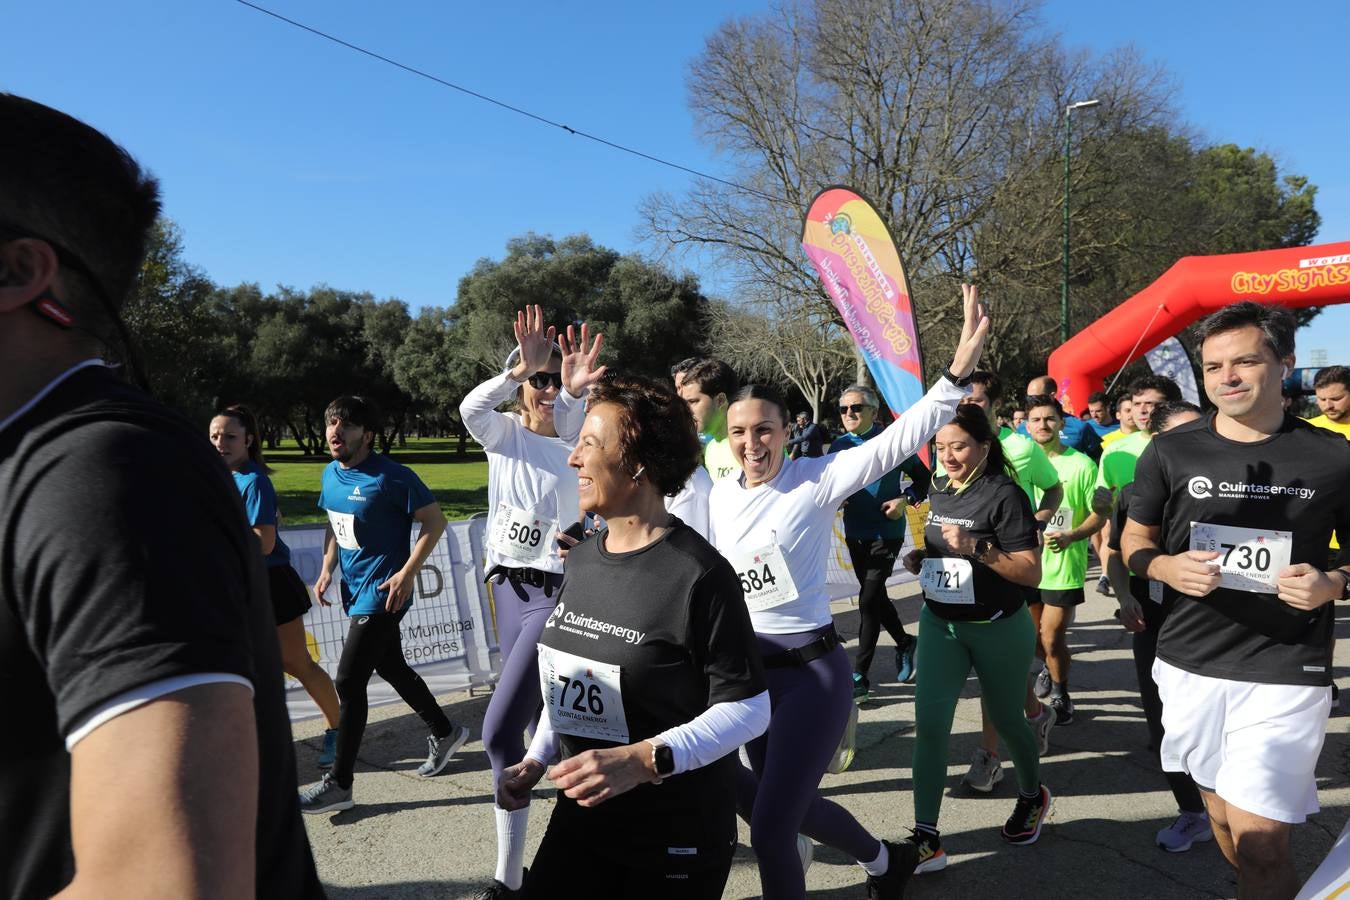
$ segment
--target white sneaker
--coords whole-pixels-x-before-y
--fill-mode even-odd
[[[962,779],[973,790],[984,793],[992,792],[995,784],[1003,779],[1000,757],[978,746],[972,755],[970,768]]]
[[[798,833],[796,840],[797,850],[800,860],[804,877],[812,864],[814,853],[814,843],[808,836]]]
[[[1179,853],[1188,851],[1194,843],[1213,840],[1213,833],[1206,813],[1192,813],[1183,811],[1171,826],[1158,832],[1155,839],[1158,847],[1172,853]]]
[[[1039,756],[1045,756],[1049,750],[1049,736],[1057,720],[1056,712],[1050,705],[1042,703],[1040,716],[1028,720],[1036,736]]]

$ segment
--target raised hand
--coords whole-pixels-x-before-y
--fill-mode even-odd
[[[568,325],[560,343],[563,351],[561,374],[564,388],[574,397],[580,397],[608,371],[606,366],[596,366],[603,340],[603,334],[597,333],[591,342],[589,328],[584,322],[580,328],[580,342],[577,341],[575,326]]]
[[[990,326],[990,321],[983,307],[978,300],[978,290],[976,286],[962,283],[963,301],[963,327],[950,369],[951,373],[958,378],[964,378],[974,371],[979,361]]]
[[[518,312],[513,327],[514,333],[519,349],[519,358],[516,365],[509,374],[512,380],[520,382],[546,367],[553,350],[556,333],[556,328],[550,325],[545,330],[543,322],[542,308],[537,304],[532,307],[528,306]]]

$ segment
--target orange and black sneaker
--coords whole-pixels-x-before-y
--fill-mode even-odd
[[[1012,844],[1022,845],[1036,842],[1040,835],[1042,827],[1051,810],[1052,798],[1050,791],[1042,783],[1035,798],[1029,799],[1019,795],[1014,811],[1003,827],[1001,833],[1004,840]]]
[[[948,857],[942,848],[939,835],[919,829],[913,829],[907,841],[916,846],[918,853],[918,861],[914,870],[916,875],[939,871],[945,868],[948,862]]]

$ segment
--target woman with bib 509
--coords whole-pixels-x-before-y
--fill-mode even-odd
[[[567,465],[581,419],[568,423],[568,411],[583,412],[580,402],[569,407],[564,401],[565,384],[582,393],[603,368],[591,372],[602,341],[598,335],[588,352],[572,353],[572,341],[564,337],[567,354],[554,340],[554,327],[544,328],[542,310],[538,305],[519,311],[513,330],[518,346],[507,359],[503,373],[476,386],[460,404],[461,419],[472,436],[482,444],[488,459],[489,503],[484,570],[492,582],[502,670],[483,721],[483,740],[495,780],[525,755],[524,732],[539,716],[535,646],[561,587],[563,566],[558,554],[557,535],[580,515],[575,472]],[[485,900],[513,897],[522,885],[528,808],[511,811],[494,808],[498,853],[495,881],[479,895]],[[497,412],[495,407],[514,398],[515,413]],[[588,332],[584,326],[579,350],[587,350]]]

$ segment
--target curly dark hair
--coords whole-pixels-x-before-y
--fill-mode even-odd
[[[620,466],[635,476],[640,472],[654,484],[662,495],[670,497],[679,493],[702,461],[703,450],[688,403],[675,394],[672,388],[648,378],[630,375],[608,375],[591,388],[587,405],[588,410],[600,404],[612,404],[620,410]]]

